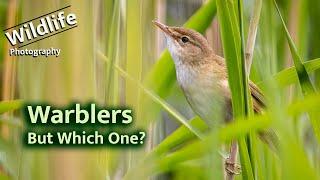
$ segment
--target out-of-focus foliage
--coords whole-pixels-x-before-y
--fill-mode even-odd
[[[136,117],[134,126],[146,128],[148,135],[148,142],[143,148],[125,150],[119,149],[79,150],[43,149],[39,150],[29,149],[22,146],[20,137],[23,132],[23,120],[19,112],[10,113],[22,106],[22,100],[0,101],[0,179],[91,179],[145,179],[151,177],[162,179],[223,179],[223,161],[228,156],[227,147],[231,140],[236,139],[240,142],[240,155],[238,160],[242,165],[242,174],[235,179],[320,179],[320,147],[315,134],[319,134],[320,100],[317,90],[320,86],[320,37],[320,1],[299,0],[295,1],[286,0],[276,1],[279,6],[278,13],[273,0],[263,0],[253,57],[253,62],[250,77],[263,91],[266,97],[268,107],[263,113],[247,116],[250,109],[250,102],[245,98],[247,89],[245,79],[243,51],[251,18],[255,7],[253,0],[230,0],[226,2],[221,0],[209,0],[204,3],[200,0],[152,0],[98,0],[84,2],[72,1],[71,5],[79,20],[79,28],[29,46],[29,48],[48,47],[57,47],[62,49],[62,56],[57,59],[51,58],[43,60],[26,57],[19,57],[16,64],[18,72],[14,83],[18,84],[14,99],[46,101],[56,104],[65,104],[73,100],[84,101],[93,100],[106,105],[130,105],[135,111]],[[227,61],[234,107],[235,117],[233,122],[220,128],[210,128],[198,117],[186,118],[187,104],[180,99],[181,91],[177,88],[174,65],[169,53],[165,49],[160,57],[156,57],[155,52],[156,43],[155,38],[155,28],[150,21],[154,19],[160,19],[165,23],[178,26],[185,19],[184,26],[198,31],[208,36],[210,43],[224,48],[224,56]],[[40,3],[33,0],[23,0],[18,3],[17,19],[27,19],[63,6],[64,1],[47,1]],[[279,149],[273,151],[265,144],[256,138],[258,131],[272,129],[279,138]],[[0,1],[0,28],[5,29],[7,19],[8,1]],[[3,34],[0,38],[0,77],[1,87],[5,88],[2,81],[3,71],[4,46],[7,42]],[[181,126],[176,129],[172,128],[171,120],[175,120]],[[283,23],[278,14],[283,16]]]

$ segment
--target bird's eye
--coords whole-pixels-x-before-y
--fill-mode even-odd
[[[189,42],[189,38],[185,36],[184,35],[181,39],[183,43],[185,43]]]

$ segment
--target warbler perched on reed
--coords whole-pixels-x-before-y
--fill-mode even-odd
[[[163,24],[157,21],[152,22],[163,31],[165,35],[168,48],[175,65],[177,81],[181,88],[187,100],[194,112],[206,122],[211,127],[219,124],[217,115],[220,111],[224,115],[223,119],[227,122],[232,119],[232,112],[231,93],[228,82],[228,74],[225,59],[215,54],[205,37],[201,34],[191,29],[180,27],[171,27]],[[251,94],[254,111],[259,114],[265,106],[264,97],[259,88],[251,81],[249,81],[249,89]],[[272,149],[276,149],[276,137],[273,131],[269,130],[266,130],[259,133],[259,137],[265,142],[270,145]]]

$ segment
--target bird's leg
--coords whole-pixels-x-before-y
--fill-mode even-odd
[[[236,164],[237,157],[238,147],[237,141],[232,141],[230,149],[230,153],[229,157],[225,160],[225,169],[227,174],[227,180],[232,180],[234,179],[234,175],[236,175],[240,174],[241,170],[241,169],[240,165]]]

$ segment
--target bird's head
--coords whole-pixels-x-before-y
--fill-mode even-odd
[[[165,35],[167,42],[168,49],[175,62],[182,63],[201,63],[201,60],[205,59],[212,54],[212,50],[210,46],[204,36],[197,32],[193,30],[181,27],[171,27],[163,24],[157,21],[152,22],[163,31]]]

